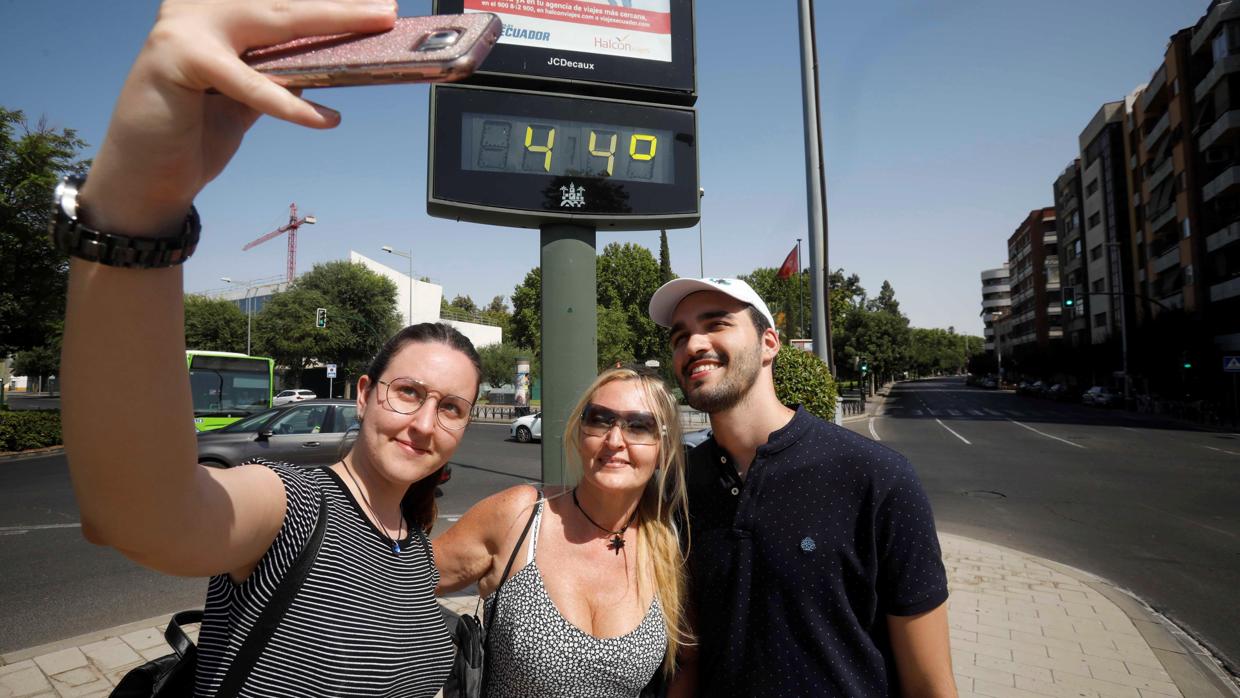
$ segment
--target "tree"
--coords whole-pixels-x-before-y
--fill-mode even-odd
[[[804,406],[807,411],[828,421],[833,421],[837,394],[836,384],[826,364],[814,354],[784,344],[780,349],[774,362],[773,375],[777,396],[784,405],[799,404]]]
[[[660,285],[664,284],[676,278],[672,270],[670,259],[670,251],[668,243],[667,230],[660,230],[660,237],[659,272],[659,281]]]
[[[810,301],[807,273],[798,273],[787,279],[778,279],[778,269],[773,267],[762,267],[739,277],[750,285],[766,303],[778,323],[776,328],[785,342],[793,337],[800,338],[810,338]]]
[[[498,313],[509,314],[510,312],[503,295],[497,295],[492,300],[485,308],[483,312],[492,313]]]
[[[59,374],[59,366],[60,354],[59,347],[49,346],[44,346],[24,350],[16,354],[13,361],[12,374],[39,380],[40,385],[43,379]]]
[[[301,371],[315,364],[334,363],[338,364],[338,377],[351,385],[353,379],[361,375],[384,342],[400,328],[400,314],[396,308],[397,288],[393,282],[361,265],[341,260],[318,265],[295,281],[287,292],[275,295],[254,319],[255,346],[291,370],[291,379],[300,380]],[[321,329],[314,326],[315,310],[320,307],[327,308],[327,326]]]
[[[210,299],[203,296],[190,294],[185,296],[185,343],[187,348],[210,351],[227,351],[245,353],[246,347],[247,317],[234,302],[221,299]]]
[[[479,308],[469,295],[456,295],[450,303],[451,307],[467,313],[479,313]]]
[[[868,303],[867,308],[872,311],[877,312],[883,312],[898,316],[900,316],[899,303],[896,299],[894,290],[889,281],[884,280],[878,297]]]
[[[531,348],[536,358],[541,358],[541,274],[540,267],[534,267],[527,274],[522,283],[515,287],[512,295],[513,309],[511,324],[511,340],[513,344]]]
[[[0,342],[0,358],[21,350],[47,346],[55,332],[55,322],[64,315],[69,260],[51,246],[47,232],[48,207],[55,186],[63,174],[84,172],[87,162],[78,159],[80,150],[87,145],[72,129],[54,130],[41,121],[33,129],[27,125],[23,112],[0,108],[0,252]]]
[[[598,305],[597,310],[597,360],[599,370],[621,363],[632,363],[637,357],[634,350],[635,338],[628,321],[627,313],[621,309]]]
[[[483,381],[493,387],[498,387],[512,382],[515,376],[517,359],[521,357],[529,357],[529,351],[507,342],[499,344],[493,344],[480,348],[478,352],[482,363]]]
[[[670,356],[665,331],[648,318],[648,302],[660,285],[660,274],[658,262],[647,248],[633,243],[610,243],[599,256],[597,263],[597,304],[621,314],[608,314],[608,322],[624,322],[631,338],[627,340],[631,353],[630,360],[645,361],[653,358],[664,364]],[[602,334],[600,334],[600,362],[602,359]],[[603,328],[603,316],[599,315],[599,327]]]

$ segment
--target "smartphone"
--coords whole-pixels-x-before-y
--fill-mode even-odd
[[[489,13],[470,13],[398,18],[392,30],[375,34],[343,34],[302,38],[273,46],[248,51],[241,56],[244,61],[279,84],[291,88],[308,88],[401,83],[448,82],[462,79],[474,73],[500,37],[502,23],[496,15]]]

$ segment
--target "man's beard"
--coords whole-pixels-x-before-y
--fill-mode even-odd
[[[692,379],[682,373],[679,377],[682,389],[690,406],[705,413],[711,414],[728,410],[734,407],[743,400],[756,383],[761,369],[760,352],[760,346],[752,351],[741,352],[735,359],[725,359],[716,354],[696,358],[713,358],[720,361],[720,368],[714,370],[726,369],[726,376],[713,388],[700,387],[691,391],[688,385]]]

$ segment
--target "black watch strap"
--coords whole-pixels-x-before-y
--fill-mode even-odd
[[[201,224],[197,211],[192,205],[181,229],[173,235],[162,237],[131,236],[96,230],[82,223],[82,212],[77,200],[78,192],[85,182],[84,175],[68,175],[57,188],[53,212],[49,227],[50,236],[55,247],[69,256],[109,266],[133,268],[162,268],[181,264],[193,254],[200,238]]]

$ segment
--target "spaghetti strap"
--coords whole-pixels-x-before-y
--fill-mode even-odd
[[[543,498],[543,493],[540,488],[538,491],[539,498],[535,505],[536,509],[530,537],[530,543],[528,548],[526,564],[531,564],[535,559],[537,543],[539,536],[541,520],[544,509],[543,508],[545,501]]]

